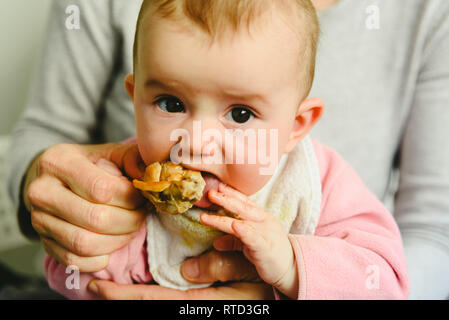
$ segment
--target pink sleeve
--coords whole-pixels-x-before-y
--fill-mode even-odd
[[[314,235],[289,234],[289,239],[292,245],[296,259],[299,279],[298,299],[407,299],[409,292],[409,285],[403,248],[400,233],[393,217],[373,193],[369,191],[355,171],[333,150],[313,140],[319,164],[322,187],[322,199],[320,220]],[[276,298],[282,298],[275,289]]]
[[[120,284],[147,283],[152,280],[151,274],[149,273],[145,243],[146,239],[146,225],[144,224],[134,239],[125,247],[110,254],[108,267],[98,272],[92,273],[80,273],[78,282],[74,272],[56,261],[56,260],[48,256],[45,257],[44,266],[46,277],[50,287],[67,298],[72,299],[80,299],[84,300],[93,299],[97,299],[97,296],[91,293],[87,288],[90,281],[95,278],[110,280]]]

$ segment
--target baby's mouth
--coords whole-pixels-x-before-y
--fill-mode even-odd
[[[202,171],[201,170],[201,174],[206,183],[206,185],[204,188],[202,198],[198,201],[194,203],[194,205],[200,208],[207,209],[212,211],[216,211],[220,208],[219,206],[209,201],[208,196],[208,191],[213,190],[217,191],[220,180],[214,175],[208,172]]]

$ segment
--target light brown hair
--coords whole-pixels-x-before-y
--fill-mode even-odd
[[[188,21],[209,36],[212,43],[229,28],[236,33],[241,28],[241,24],[246,22],[247,29],[264,12],[275,7],[280,9],[294,19],[294,25],[301,29],[294,32],[301,33],[303,40],[302,48],[298,55],[298,60],[301,64],[304,80],[301,84],[305,86],[307,96],[311,88],[315,70],[315,60],[320,30],[318,20],[315,9],[310,0],[144,0],[138,18],[134,43],[134,73],[136,69],[136,64],[138,56],[138,41],[142,21],[150,6],[155,14],[164,19],[170,19],[175,22]]]

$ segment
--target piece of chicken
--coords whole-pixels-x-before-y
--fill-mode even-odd
[[[142,193],[155,207],[158,212],[168,213],[174,215],[183,213],[192,207],[195,202],[199,201],[202,197],[204,188],[206,183],[199,171],[185,169],[181,166],[170,161],[160,162],[155,162],[147,167],[142,181],[134,179],[133,183],[134,187],[142,191]]]

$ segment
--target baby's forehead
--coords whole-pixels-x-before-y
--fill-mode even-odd
[[[233,66],[240,67],[242,77],[249,71],[251,66],[258,65],[258,68],[268,70],[273,66],[280,65],[284,66],[288,65],[289,71],[298,72],[297,66],[305,63],[304,59],[299,59],[301,46],[297,38],[284,23],[280,21],[270,26],[265,26],[263,30],[252,30],[251,34],[245,28],[235,33],[228,33],[213,41],[203,33],[196,30],[182,28],[170,21],[161,20],[156,24],[151,24],[151,28],[140,37],[141,45],[140,60],[148,69],[153,65],[169,67],[180,61],[185,61],[185,68],[180,67],[179,71],[181,72],[189,65],[207,64],[211,68],[223,66]],[[230,73],[228,68],[224,73]]]
[[[197,12],[193,12],[185,11],[188,4],[198,0],[145,0],[138,18],[136,33],[139,33],[140,29],[147,30],[154,27],[154,24],[162,22],[168,22],[180,32],[202,34],[209,44],[219,41],[226,38],[231,38],[235,35],[243,32],[252,33],[257,33],[269,31],[273,28],[273,23],[281,21],[288,27],[289,31],[294,33],[298,42],[301,43],[307,40],[312,29],[307,27],[309,21],[307,13],[295,10],[292,4],[310,0],[275,0],[271,1],[237,0],[226,0],[223,4],[245,2],[246,9],[241,10],[235,5],[223,6],[209,5],[216,10],[223,9],[223,12],[215,12],[211,8],[209,14],[205,13],[208,9],[198,10],[204,6],[193,6],[198,9]],[[136,43],[142,40],[136,35]],[[184,4],[184,9],[180,9],[181,4]],[[162,2],[165,6],[158,7]],[[261,4],[260,6],[254,5],[254,3]],[[212,2],[213,5],[218,2]]]
[[[305,79],[305,86],[310,88],[313,75],[315,52],[314,44],[310,45],[311,33],[312,28],[307,27],[307,14],[285,10],[281,7],[274,10],[267,10],[259,12],[257,17],[252,19],[250,24],[242,21],[236,26],[229,24],[230,21],[223,20],[220,27],[212,27],[199,24],[194,18],[185,16],[184,14],[176,13],[161,15],[156,6],[150,5],[154,1],[149,1],[139,17],[138,32],[146,37],[136,35],[135,51],[134,56],[136,68],[137,57],[141,62],[148,62],[149,57],[145,52],[158,49],[151,46],[149,38],[152,34],[156,38],[166,34],[170,30],[180,36],[191,37],[196,40],[191,46],[209,46],[218,45],[223,51],[227,51],[234,39],[246,35],[249,42],[262,34],[272,35],[270,39],[289,39],[281,44],[267,41],[265,47],[261,47],[260,50],[251,50],[255,60],[269,49],[273,51],[273,55],[277,55],[281,52],[290,51],[292,56],[288,57],[295,63],[288,71],[298,78]],[[136,47],[146,47],[145,51],[137,56]],[[174,43],[163,42],[167,50],[174,46]],[[274,58],[269,64],[274,65],[278,62]],[[238,53],[234,58],[239,59]],[[155,29],[160,30],[158,35]],[[183,55],[181,50],[178,54]],[[206,26],[210,31],[205,30]],[[277,1],[267,1],[275,3]],[[184,0],[180,2],[189,2]]]

